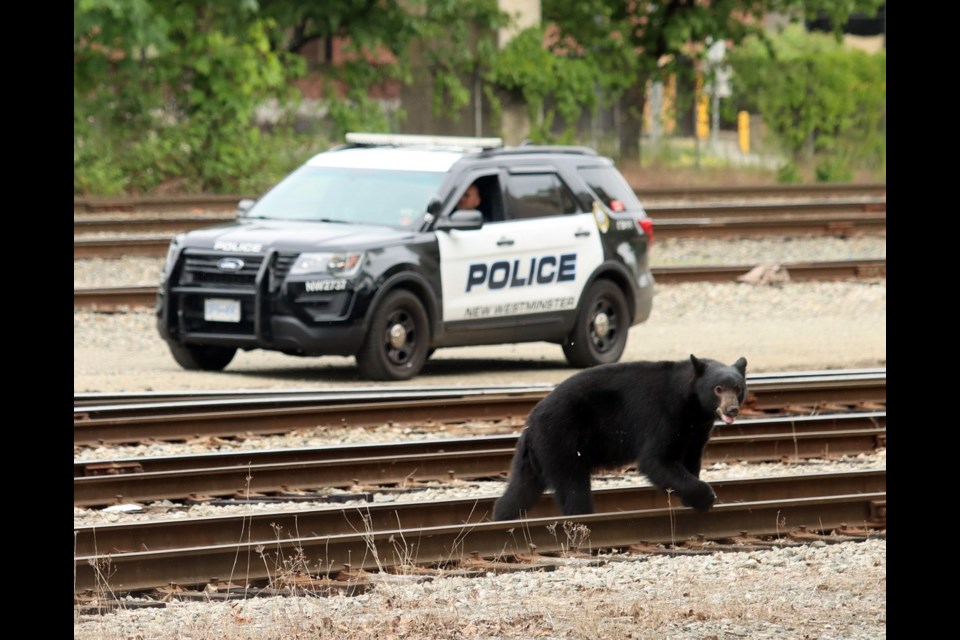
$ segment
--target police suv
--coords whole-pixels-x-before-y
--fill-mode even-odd
[[[651,312],[654,284],[647,255],[653,240],[653,222],[611,160],[586,147],[522,145],[508,148],[497,138],[350,133],[343,144],[316,155],[257,200],[241,200],[236,221],[179,234],[170,243],[157,298],[157,327],[176,361],[187,370],[222,370],[239,350],[265,349],[297,356],[354,355],[361,375],[368,380],[405,380],[416,376],[436,348],[541,341],[559,344],[570,365],[581,368],[620,360],[630,327],[646,320]],[[480,204],[474,209],[458,209],[459,199],[472,184],[479,190]]]

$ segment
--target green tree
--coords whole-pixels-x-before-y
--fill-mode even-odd
[[[818,163],[817,173],[820,180],[850,179],[854,165],[882,172],[885,167],[886,79],[885,52],[873,54],[840,46],[834,39],[815,33],[806,33],[801,27],[793,27],[763,39],[749,38],[730,56],[734,71],[734,101],[739,107],[759,113],[794,164]]]
[[[335,39],[344,48],[343,64],[334,65],[327,62],[318,71],[324,75],[325,98],[334,126],[330,136],[337,138],[350,129],[386,130],[389,125],[379,105],[369,98],[369,89],[388,81],[410,83],[424,76],[432,80],[434,114],[452,116],[469,102],[470,90],[464,83],[482,73],[490,64],[496,53],[495,30],[508,23],[509,17],[499,10],[497,0],[333,0],[309,3],[298,0],[261,0],[263,12],[273,18],[278,27],[274,37],[275,45],[289,52],[300,53],[312,42],[322,42],[329,52]],[[401,109],[397,117],[404,117]]]
[[[748,34],[762,33],[761,18],[769,11],[794,12],[797,17],[828,14],[838,28],[851,12],[874,13],[880,0],[672,0],[654,4],[622,0],[542,0],[543,26],[531,28],[500,51],[496,45],[497,30],[510,22],[495,0],[239,0],[233,4],[205,0],[74,0],[75,193],[146,193],[178,181],[182,189],[240,192],[264,189],[318,147],[316,139],[301,149],[291,129],[298,95],[291,82],[308,72],[301,52],[310,42],[341,43],[347,53],[342,65],[326,64],[317,69],[326,83],[324,98],[333,126],[329,136],[338,139],[348,129],[387,130],[391,125],[379,103],[370,99],[370,89],[386,81],[408,83],[425,76],[432,80],[434,113],[446,116],[458,114],[469,101],[471,84],[479,81],[492,99],[500,89],[517,93],[527,101],[534,123],[533,137],[550,141],[560,119],[566,128],[558,139],[569,140],[579,114],[606,101],[618,100],[623,120],[619,128],[621,159],[638,158],[644,95],[648,82],[671,73],[690,76],[709,38],[741,43]],[[256,119],[259,108],[275,103],[282,117],[267,131]],[[827,145],[830,133],[820,132],[820,140]]]
[[[798,18],[828,15],[838,36],[848,16],[855,11],[874,16],[883,0],[712,0],[708,3],[689,0],[671,0],[655,3],[641,3],[630,0],[542,0],[543,19],[559,28],[562,42],[576,42],[576,50],[607,52],[606,56],[595,56],[598,75],[620,77],[621,84],[607,80],[620,104],[623,122],[620,128],[620,158],[638,159],[645,90],[649,81],[665,78],[670,73],[689,80],[705,53],[708,39],[723,40],[735,45],[749,35],[763,33],[765,17],[774,11]],[[617,93],[619,86],[627,87]]]
[[[289,77],[298,70],[299,59],[271,48],[269,36],[276,23],[259,13],[256,1],[226,4],[201,0],[75,0],[74,30],[75,193],[151,190],[171,179],[179,179],[195,189],[242,190],[251,186],[243,177],[254,175],[267,160],[254,116],[257,107],[270,97],[290,101]]]
[[[328,0],[320,3],[295,0],[243,0],[232,4],[203,0],[74,0],[74,33],[75,193],[149,192],[175,180],[185,189],[239,192],[262,189],[290,168],[276,160],[281,148],[298,149],[289,133],[298,99],[290,81],[305,76],[304,47],[317,40],[329,48],[335,40],[346,52],[343,64],[322,66],[327,112],[334,125],[328,134],[338,140],[346,130],[357,128],[382,130],[390,126],[380,105],[369,97],[370,88],[389,80],[409,83],[420,73],[433,79],[435,112],[456,114],[470,97],[463,80],[478,77],[491,63],[496,51],[496,29],[509,21],[494,0]],[[256,120],[257,109],[270,104],[280,107],[281,118],[268,136]],[[409,54],[415,44],[419,53],[415,59]]]
[[[599,107],[598,90],[599,86],[592,62],[589,58],[581,56],[572,57],[556,55],[544,47],[544,30],[539,27],[525,29],[514,38],[497,58],[485,77],[490,84],[518,94],[526,104],[531,124],[530,139],[536,142],[572,142],[576,132],[577,121],[583,109],[595,109]],[[565,128],[558,137],[552,133],[558,116],[564,121]],[[496,93],[489,96],[496,101]]]

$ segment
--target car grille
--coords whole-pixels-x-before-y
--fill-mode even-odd
[[[282,282],[288,273],[293,264],[296,260],[299,254],[294,253],[292,254],[278,253],[274,266],[274,277],[277,282]]]
[[[247,254],[225,254],[221,253],[211,254],[186,252],[178,283],[179,285],[192,286],[201,285],[250,287],[254,285],[264,256]],[[278,253],[271,276],[271,290],[281,283],[298,257],[297,253]],[[218,263],[225,258],[231,258],[243,261],[243,267],[237,271],[231,272],[219,268]]]
[[[188,333],[229,334],[251,336],[255,333],[254,319],[256,315],[256,279],[266,255],[243,253],[234,254],[187,249],[183,255],[174,292],[177,296],[183,329]],[[205,320],[203,310],[204,298],[212,296],[231,296],[232,293],[241,303],[242,319],[239,323],[210,322]],[[268,292],[275,292],[283,281],[299,254],[295,253],[279,253],[274,257],[272,268],[268,270],[268,280],[265,284]],[[235,271],[226,271],[218,266],[225,258],[242,262],[242,266]]]
[[[219,253],[211,254],[187,252],[185,256],[178,284],[187,286],[195,285],[233,286],[250,287],[255,284],[256,277],[263,259],[262,255],[239,254],[235,255]],[[217,264],[226,258],[242,261],[243,265],[238,271],[226,271],[219,268]]]

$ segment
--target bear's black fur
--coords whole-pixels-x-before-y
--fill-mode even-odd
[[[521,518],[547,488],[554,490],[555,500],[562,515],[592,514],[591,472],[600,468],[624,466],[632,462],[658,489],[674,491],[685,505],[704,511],[712,507],[717,497],[710,486],[699,479],[702,455],[716,420],[733,423],[746,394],[746,359],[741,357],[732,365],[691,355],[689,360],[676,361],[612,363],[583,370],[564,381],[534,407],[518,440],[506,490],[494,505],[494,521]]]

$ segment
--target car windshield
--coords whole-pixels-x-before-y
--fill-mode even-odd
[[[251,218],[295,220],[384,225],[402,228],[415,227],[425,213],[429,201],[437,192],[446,173],[398,170],[318,167],[306,165],[297,169],[268,192],[251,208],[246,217]]]

